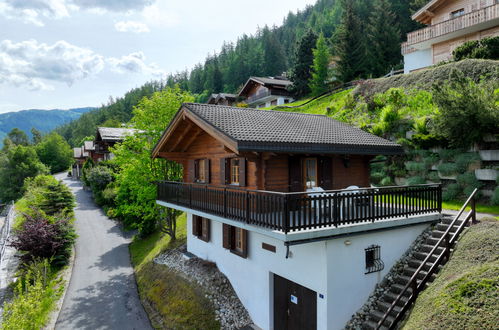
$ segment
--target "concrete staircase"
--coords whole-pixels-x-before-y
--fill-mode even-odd
[[[428,284],[434,280],[438,272],[447,261],[452,252],[452,248],[459,235],[470,220],[475,223],[475,211],[474,202],[475,190],[456,217],[444,217],[442,221],[436,225],[431,234],[426,240],[424,244],[420,245],[414,253],[412,257],[404,268],[402,273],[397,276],[392,284],[381,297],[377,303],[376,307],[369,313],[369,318],[361,327],[366,330],[379,329],[396,329],[398,323],[415,300],[420,291],[424,290]],[[472,210],[465,218],[459,219],[463,213],[465,208],[470,202],[472,205]]]

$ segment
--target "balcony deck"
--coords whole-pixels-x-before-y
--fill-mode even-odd
[[[423,44],[431,40],[435,43],[459,36],[458,32],[469,28],[471,33],[490,27],[494,26],[493,21],[499,18],[499,4],[494,4],[449,20],[414,31],[407,34],[407,41],[402,44],[402,54],[407,54],[415,50],[418,44]]]
[[[285,234],[302,230],[332,228],[347,225],[380,222],[392,219],[394,220],[414,216],[436,213],[441,211],[441,185],[424,185],[397,187],[367,188],[355,190],[337,190],[322,192],[281,193],[277,192],[250,190],[238,188],[162,181],[158,183],[158,200],[171,204],[259,227],[282,232]]]

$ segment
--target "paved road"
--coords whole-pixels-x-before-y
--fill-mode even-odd
[[[151,329],[151,325],[139,299],[129,255],[128,245],[130,241],[115,222],[106,217],[102,211],[94,203],[89,192],[83,190],[80,182],[66,178],[62,175],[57,179],[63,179],[76,196],[77,205],[75,209],[76,223],[76,229],[79,236],[76,243],[76,256],[73,271],[67,293],[64,300],[61,312],[55,326],[56,329],[117,329],[121,330],[130,329]]]

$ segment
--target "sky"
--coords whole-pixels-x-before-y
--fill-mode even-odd
[[[158,80],[170,73],[192,68],[197,63],[203,62],[206,56],[219,50],[224,41],[235,41],[243,33],[252,34],[265,25],[280,25],[289,11],[295,12],[315,3],[316,0],[254,0],[250,2],[237,0],[32,0],[0,0],[0,113],[29,109],[65,109],[106,104],[110,96],[115,97],[123,96],[125,92],[150,80]]]

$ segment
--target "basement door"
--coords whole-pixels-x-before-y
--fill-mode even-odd
[[[284,278],[274,274],[274,330],[315,330],[317,327],[317,296],[316,292]]]

